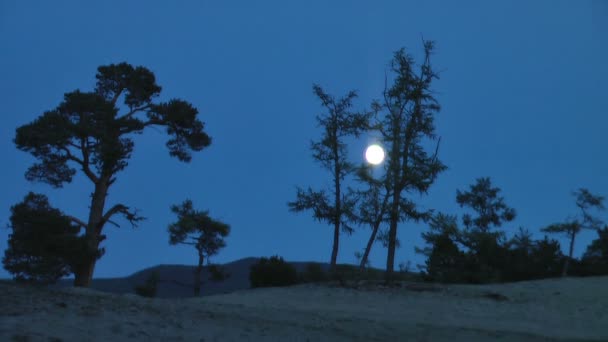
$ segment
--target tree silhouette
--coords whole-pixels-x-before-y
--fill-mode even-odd
[[[478,275],[477,279],[482,282],[491,279],[497,280],[506,266],[506,260],[505,235],[503,231],[497,231],[492,229],[501,227],[503,223],[512,221],[516,215],[516,211],[505,204],[503,197],[499,196],[500,188],[493,187],[489,177],[475,179],[475,184],[471,185],[468,191],[457,190],[456,200],[460,206],[469,208],[474,211],[475,217],[467,213],[462,215],[462,221],[464,228],[460,236],[460,241],[470,252],[472,272]]]
[[[465,254],[458,248],[457,241],[460,241],[460,232],[457,223],[457,217],[454,215],[449,215],[441,213],[436,213],[429,221],[429,231],[421,234],[423,238],[429,246],[422,248],[415,248],[416,252],[425,255],[427,258],[425,265],[426,276],[435,281],[448,282],[458,282],[464,280]]]
[[[466,229],[470,231],[482,233],[489,233],[492,227],[500,227],[503,223],[512,221],[516,215],[516,211],[505,204],[503,197],[498,196],[500,189],[496,187],[492,187],[491,181],[489,177],[477,179],[475,184],[471,185],[469,190],[465,192],[458,190],[456,198],[458,204],[462,207],[467,207],[473,210],[478,216],[473,217],[469,214],[464,214],[461,218]]]
[[[430,231],[422,233],[422,237],[430,246],[416,251],[427,256],[426,272],[431,278],[443,281],[451,281],[484,282],[500,280],[506,265],[508,254],[508,247],[503,242],[504,232],[490,230],[501,226],[505,222],[513,220],[515,216],[515,210],[506,205],[503,198],[499,196],[500,189],[493,187],[489,178],[478,178],[475,184],[470,186],[468,191],[457,190],[456,199],[460,206],[472,209],[475,215],[467,213],[462,215],[463,229],[458,226],[457,216],[440,213],[433,215],[429,222]],[[516,241],[524,243],[527,237],[526,232],[522,231],[520,235],[516,237]]]
[[[170,155],[185,163],[191,160],[191,151],[200,151],[211,143],[211,139],[203,130],[204,124],[197,119],[198,110],[189,103],[179,99],[173,99],[167,102],[152,102],[162,89],[156,83],[154,73],[143,67],[134,67],[126,63],[99,66],[96,76],[97,82],[93,92],[75,91],[65,94],[63,102],[56,108],[46,112],[32,122],[17,128],[14,142],[19,150],[31,153],[38,161],[31,166],[26,173],[27,180],[45,182],[56,188],[61,188],[63,184],[71,182],[78,169],[93,183],[94,189],[91,198],[89,215],[86,221],[69,216],[73,223],[84,229],[89,255],[79,268],[75,270],[75,286],[89,286],[97,259],[92,256],[103,239],[102,231],[106,223],[116,224],[111,219],[116,215],[122,215],[134,226],[143,218],[125,204],[117,204],[104,212],[105,203],[109,188],[115,183],[117,174],[127,166],[134,146],[131,135],[141,133],[147,128],[153,126],[164,126],[170,138],[166,144]],[[119,107],[124,108],[119,115]],[[123,107],[118,103],[122,99]]]
[[[353,91],[349,92],[344,98],[337,99],[326,93],[319,85],[314,85],[313,90],[315,94],[321,101],[327,112],[316,117],[318,124],[324,131],[321,140],[311,142],[311,149],[313,153],[313,158],[321,164],[323,168],[331,172],[333,185],[332,189],[316,191],[309,187],[306,191],[299,187],[297,189],[296,200],[288,203],[290,210],[296,212],[307,210],[312,210],[314,219],[332,224],[334,228],[332,252],[330,262],[331,268],[335,269],[339,247],[339,239],[341,230],[350,234],[354,229],[349,225],[354,219],[354,208],[356,200],[352,191],[344,191],[343,182],[346,176],[353,172],[355,166],[347,160],[347,153],[344,138],[348,136],[357,136],[367,128],[368,114],[351,113],[352,100],[358,95]]]
[[[586,188],[581,188],[571,194],[576,198],[575,203],[581,212],[580,216],[570,219],[565,222],[552,224],[542,229],[544,232],[556,234],[565,234],[569,240],[569,249],[568,256],[565,260],[562,273],[564,277],[568,275],[569,265],[573,255],[575,239],[577,234],[583,229],[587,229],[600,230],[603,221],[590,213],[589,211],[593,209],[600,211],[605,209],[603,204],[604,196],[595,195],[591,194]]]
[[[229,225],[213,219],[209,217],[208,211],[198,211],[193,208],[192,200],[187,200],[179,205],[173,205],[170,210],[178,216],[178,221],[169,225],[168,229],[170,236],[170,245],[180,244],[193,245],[197,251],[198,257],[198,263],[194,277],[194,295],[199,296],[201,287],[201,276],[205,259],[209,262],[209,257],[217,254],[226,245],[224,239],[229,234],[230,230]]]
[[[54,283],[62,277],[71,274],[79,265],[86,250],[86,242],[82,236],[78,236],[79,226],[72,223],[71,219],[57,209],[51,207],[46,196],[30,192],[23,201],[11,207],[10,226],[12,232],[9,236],[8,244],[3,261],[4,268],[14,275],[15,279],[19,281],[48,284]],[[103,254],[103,250],[98,250],[91,257],[98,258]]]
[[[424,49],[424,59],[416,71],[416,64],[413,58],[402,49],[394,53],[390,68],[394,78],[390,88],[387,83],[383,92],[383,100],[372,102],[372,110],[376,119],[373,127],[380,132],[383,144],[387,151],[387,159],[384,168],[385,173],[382,180],[391,194],[388,201],[389,228],[386,234],[387,252],[386,277],[389,282],[393,278],[395,252],[397,245],[397,232],[398,224],[406,220],[429,220],[431,212],[419,209],[413,201],[404,196],[409,193],[425,194],[440,172],[446,168],[437,158],[439,142],[431,155],[424,148],[426,140],[436,140],[434,121],[434,116],[441,108],[431,92],[431,84],[438,76],[431,66],[431,57],[434,47],[433,41],[423,41]]]

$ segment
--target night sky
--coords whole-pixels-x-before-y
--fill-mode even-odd
[[[417,58],[422,56],[422,38],[436,41],[437,49],[432,62],[442,77],[433,86],[442,109],[436,118],[437,132],[441,137],[440,158],[448,167],[420,202],[426,207],[457,215],[464,213],[455,202],[456,189],[464,190],[478,178],[488,176],[501,190],[507,204],[517,209],[517,219],[504,227],[509,237],[522,225],[541,238],[540,228],[578,213],[570,192],[584,186],[593,193],[608,196],[608,111],[608,1],[288,1],[64,1],[0,1],[0,152],[2,156],[0,210],[0,254],[7,247],[9,209],[30,191],[45,193],[54,207],[86,220],[92,184],[81,175],[61,190],[26,181],[23,174],[35,159],[14,146],[15,129],[60,104],[65,92],[93,90],[97,66],[122,62],[149,67],[163,89],[159,101],[179,97],[195,105],[213,140],[211,147],[195,154],[190,165],[169,157],[164,130],[153,129],[135,138],[135,150],[129,164],[110,190],[106,208],[118,202],[138,208],[147,219],[136,230],[120,219],[121,229],[106,224],[106,255],[97,263],[95,277],[125,276],[143,268],[161,264],[196,264],[196,251],[190,246],[169,246],[167,226],[176,219],[169,207],[190,197],[197,209],[208,209],[211,216],[232,225],[226,248],[211,261],[221,263],[245,257],[279,255],[290,261],[330,261],[332,227],[314,221],[310,213],[289,213],[287,202],[295,199],[296,186],[319,188],[330,184],[330,175],[312,160],[308,142],[321,136],[314,117],[323,110],[311,87],[316,82],[338,98],[353,88],[360,94],[353,109],[363,110],[381,96],[385,75],[392,53],[403,46]],[[422,224],[402,223],[398,233],[401,244],[395,266],[404,261],[424,262],[413,250],[424,245],[420,233],[428,229]],[[355,263],[354,253],[363,249],[371,231],[366,226],[341,239],[338,263]],[[353,161],[361,162],[369,137],[365,136],[348,146]],[[370,256],[372,266],[384,268],[387,250],[376,243]],[[596,233],[583,231],[574,249],[578,258]],[[0,278],[11,276],[1,268]]]

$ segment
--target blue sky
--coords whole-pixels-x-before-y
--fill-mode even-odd
[[[138,208],[147,219],[139,228],[105,226],[107,254],[97,263],[95,277],[124,276],[155,264],[196,264],[196,253],[190,246],[169,246],[167,225],[175,220],[168,207],[190,197],[195,205],[233,227],[226,246],[212,261],[227,262],[246,257],[278,254],[292,261],[330,261],[332,228],[314,221],[309,213],[289,213],[286,203],[295,198],[295,186],[327,186],[331,178],[312,160],[308,142],[321,136],[314,117],[323,110],[311,89],[315,82],[337,97],[354,88],[360,93],[354,109],[364,109],[382,93],[385,72],[393,52],[403,46],[418,58],[422,53],[421,37],[437,41],[433,63],[442,73],[434,88],[442,108],[436,119],[438,133],[442,138],[440,158],[449,167],[420,202],[429,208],[460,215],[462,211],[455,203],[456,189],[465,189],[479,177],[489,176],[519,216],[504,228],[510,236],[521,225],[542,237],[538,229],[577,213],[570,191],[587,186],[593,193],[608,195],[607,119],[608,95],[608,1],[588,1],[282,1],[157,1],[0,1],[0,6],[0,90],[3,112],[0,116],[0,151],[6,166],[1,168],[0,225],[7,226],[11,207],[32,190],[48,195],[51,204],[72,215],[85,218],[92,185],[82,177],[62,189],[27,182],[23,175],[34,158],[14,147],[15,129],[58,105],[67,91],[93,89],[97,66],[124,61],[152,69],[163,89],[160,99],[183,98],[198,108],[214,143],[194,157],[189,165],[168,157],[163,132],[151,130],[135,139],[136,145],[129,167],[121,173],[109,194],[107,206],[120,202]],[[423,225],[403,223],[398,234],[402,244],[395,261],[423,262],[413,246],[422,246]],[[364,226],[353,235],[342,237],[338,262],[354,263],[354,252],[364,248],[370,230]],[[360,162],[368,137],[363,137],[349,145],[352,159]],[[371,255],[371,265],[384,268],[387,250],[376,244]],[[578,257],[595,234],[585,231],[574,247]],[[6,249],[9,230],[0,228],[0,253]],[[0,277],[10,276],[3,268]]]

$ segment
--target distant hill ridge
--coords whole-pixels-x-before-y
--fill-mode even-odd
[[[160,279],[157,290],[157,298],[181,298],[193,296],[193,272],[197,266],[181,265],[172,265],[162,264],[138,271],[126,277],[108,278],[96,278],[92,280],[91,288],[99,291],[122,294],[129,293],[135,293],[134,288],[145,283],[149,276],[154,272],[158,272]],[[248,257],[224,264],[218,264],[229,277],[222,281],[210,281],[211,275],[205,265],[202,274],[203,283],[200,295],[204,296],[227,293],[250,288],[249,277],[250,267],[260,259],[256,257]],[[326,271],[330,268],[328,263],[310,262],[289,262],[301,273],[309,263],[320,264],[322,269]],[[64,287],[73,286],[73,279],[61,279],[54,287]]]

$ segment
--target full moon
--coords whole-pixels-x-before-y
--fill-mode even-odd
[[[368,163],[375,165],[379,165],[384,160],[385,154],[385,153],[382,147],[376,144],[371,144],[373,145],[368,146],[365,153],[365,157]]]

